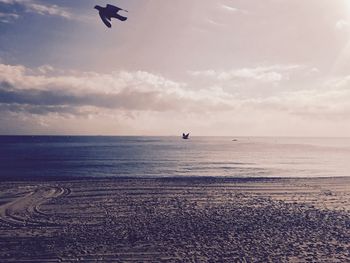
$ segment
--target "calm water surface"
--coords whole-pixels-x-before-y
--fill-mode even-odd
[[[183,140],[177,137],[93,137],[65,136],[0,136],[0,177],[64,176],[116,177],[121,176],[163,177],[178,176],[215,176],[238,177],[307,177],[350,176],[350,138],[274,138],[240,137],[236,138],[224,137],[193,137],[189,140]]]

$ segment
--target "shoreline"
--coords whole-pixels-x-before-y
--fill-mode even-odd
[[[303,262],[307,261],[320,262],[343,262],[350,258],[350,177],[326,178],[222,178],[215,177],[159,178],[71,178],[63,180],[61,176],[60,180],[34,180],[0,181],[0,256],[2,262],[25,261],[39,262],[104,261],[127,262],[219,262]]]
[[[261,176],[257,177],[219,176],[30,176],[26,177],[14,176],[0,176],[0,182],[17,182],[44,181],[42,182],[51,181],[82,181],[86,180],[91,181],[108,180],[112,181],[125,180],[134,180],[175,181],[222,181],[226,182],[245,181],[247,182],[252,181],[267,181],[290,180],[350,180],[350,176],[332,176],[310,177],[275,177]]]

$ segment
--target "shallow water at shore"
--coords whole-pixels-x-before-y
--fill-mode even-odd
[[[177,137],[114,137],[52,136],[0,136],[0,177],[22,178],[46,176],[92,177],[122,177],[126,176],[139,177],[215,176],[222,177],[325,177],[350,176],[350,138],[288,138],[228,137],[193,137],[189,140],[183,140]]]

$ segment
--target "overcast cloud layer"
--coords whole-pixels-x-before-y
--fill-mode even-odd
[[[348,136],[350,129],[350,65],[349,61],[350,7],[348,1],[311,0],[307,1],[277,0],[257,1],[183,1],[117,1],[121,6],[129,10],[129,20],[123,24],[114,20],[112,29],[106,29],[92,7],[104,1],[70,1],[0,0],[0,134],[71,134],[176,135],[188,130],[196,135],[327,136]]]

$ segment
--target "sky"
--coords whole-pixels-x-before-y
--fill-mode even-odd
[[[190,131],[192,135],[231,136],[294,136],[342,137],[350,135],[350,0],[344,0],[154,0],[111,0],[107,1],[81,0],[0,0],[0,134],[15,135],[22,134],[75,135],[177,135]],[[112,20],[112,29],[107,28],[102,22],[97,10],[92,7],[98,5],[113,4],[127,10],[122,14],[128,17],[127,21]]]

